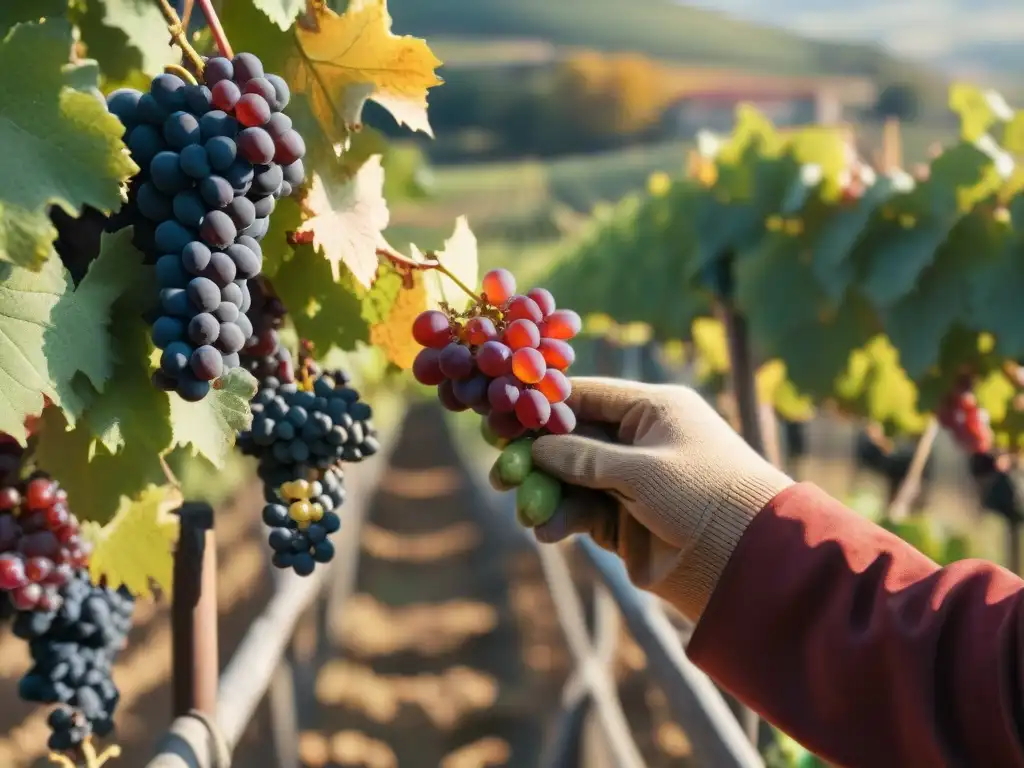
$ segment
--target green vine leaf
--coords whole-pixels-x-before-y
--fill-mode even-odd
[[[252,421],[252,415],[249,404],[257,389],[257,380],[243,368],[234,368],[217,382],[217,386],[199,403],[189,403],[176,396],[170,396],[170,416],[173,433],[173,445],[177,447],[191,447],[193,456],[201,456],[217,467],[223,467],[228,455],[233,448],[237,432],[248,429]]]
[[[68,9],[68,0],[5,0],[0,5],[0,39],[6,36],[14,25],[23,22],[36,22],[40,19],[64,15]]]
[[[107,77],[116,81],[126,80],[136,70],[151,76],[161,73],[166,65],[180,63],[180,52],[171,45],[166,23],[156,3],[151,0],[88,0],[83,11],[74,15],[74,20],[79,28],[89,56],[97,60]]]
[[[95,97],[66,87],[64,70],[72,41],[71,25],[63,19],[52,19],[42,23],[17,25],[0,45],[0,144],[5,148],[0,167],[0,260],[38,270],[50,255],[56,233],[47,214],[50,205],[58,205],[71,215],[77,215],[84,204],[109,213],[121,205],[121,184],[138,170],[128,155],[121,140],[122,125]],[[25,61],[34,62],[32,78],[24,76]]]
[[[460,216],[457,220],[453,235],[445,242],[444,249],[436,253],[436,258],[464,284],[472,290],[478,286],[479,271],[477,239],[469,227],[466,217]],[[429,306],[436,306],[444,302],[457,309],[462,309],[471,301],[470,297],[453,281],[441,272],[436,270],[429,270],[424,276]]]
[[[288,30],[296,19],[303,11],[306,5],[305,0],[253,0],[253,5],[263,13],[282,30]]]
[[[42,411],[45,397],[64,410],[72,424],[86,404],[80,390],[71,385],[79,373],[84,374],[96,390],[102,391],[113,374],[116,352],[107,331],[113,302],[141,275],[141,255],[131,244],[131,233],[130,229],[103,236],[100,254],[76,290],[69,275],[57,258],[48,259],[37,273],[7,264],[0,264],[0,363],[0,429],[23,444],[27,436],[23,424],[27,417],[37,415]]]

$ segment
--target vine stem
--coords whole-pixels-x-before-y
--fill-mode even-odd
[[[929,419],[928,426],[918,442],[906,475],[900,485],[892,502],[887,511],[887,518],[899,522],[908,516],[910,508],[920,491],[923,474],[928,460],[941,427],[938,421],[934,416]]]
[[[202,58],[188,42],[183,25],[174,8],[169,4],[168,0],[155,0],[165,20],[173,42],[181,49],[183,53],[192,63],[198,74],[202,74],[204,67]]]
[[[222,25],[211,0],[195,0],[205,18],[220,54],[224,57],[229,59],[233,58],[233,52]]]
[[[80,749],[84,763],[84,768],[101,768],[109,762],[121,756],[122,751],[119,745],[112,745],[106,748],[102,753],[98,753],[90,737],[81,744]],[[61,768],[78,768],[78,761],[72,759],[65,754],[53,752],[48,755],[49,760]]]
[[[471,298],[475,301],[480,301],[480,295],[467,286],[464,282],[451,272],[437,257],[436,252],[431,251],[427,253],[428,258],[424,261],[417,261],[403,255],[389,248],[377,248],[377,255],[386,259],[396,266],[415,271],[422,271],[435,270],[442,273]]]

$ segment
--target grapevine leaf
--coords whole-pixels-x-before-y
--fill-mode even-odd
[[[387,109],[400,125],[432,135],[427,113],[427,90],[442,83],[434,71],[442,63],[432,52],[425,41],[408,36],[395,36],[391,30],[392,21],[384,0],[362,0],[350,3],[345,13],[340,15],[324,7],[315,8],[313,24],[297,26],[295,33],[302,56],[292,58],[288,76],[298,89],[310,94],[315,114],[329,127],[337,120],[337,105],[348,88],[355,85],[372,84],[374,88],[372,99]]]
[[[997,118],[988,99],[983,91],[975,86],[961,83],[951,85],[949,96],[949,107],[960,119],[961,136],[965,141],[973,142],[985,135],[995,122]]]
[[[122,495],[116,514],[105,526],[87,522],[82,525],[83,535],[93,546],[89,568],[92,581],[98,584],[102,579],[111,590],[123,586],[135,597],[152,597],[152,585],[156,583],[166,595],[171,593],[173,574],[173,555],[179,532],[179,522],[173,512],[182,502],[180,493],[169,486],[150,485],[133,499]]]
[[[969,284],[971,305],[970,314],[979,326],[988,330],[996,336],[996,350],[1010,358],[1024,357],[1024,325],[1020,321],[1019,298],[1024,287],[1024,241],[1016,239],[995,250],[995,256],[979,264],[979,268]]]
[[[302,338],[311,341],[320,354],[324,354],[333,347],[345,350],[354,349],[357,342],[366,341],[369,333],[368,324],[362,316],[362,306],[352,275],[346,272],[338,283],[333,280],[329,264],[315,254],[311,247],[302,245],[295,248],[293,257],[279,266],[274,278],[275,291],[288,308],[297,334]]]
[[[270,228],[266,236],[260,244],[263,258],[262,274],[273,279],[281,265],[293,257],[294,251],[288,240],[288,233],[294,232],[301,226],[303,219],[303,213],[299,202],[293,197],[287,197],[277,202],[271,220]]]
[[[35,22],[42,18],[61,16],[66,13],[68,6],[67,0],[5,0],[0,5],[0,39],[6,36],[12,27],[16,24],[24,22]]]
[[[361,317],[370,325],[384,322],[390,314],[403,287],[404,277],[395,270],[389,266],[382,266],[372,288],[362,296],[362,302]]]
[[[444,249],[435,255],[436,259],[458,278],[462,283],[472,290],[476,290],[479,277],[479,268],[477,246],[477,239],[469,227],[466,217],[460,216],[457,220],[453,235],[445,242]],[[429,270],[424,279],[429,305],[432,307],[444,302],[457,309],[463,309],[471,299],[456,283],[438,270]]]
[[[128,444],[116,454],[111,453],[97,437],[87,414],[72,428],[59,410],[51,407],[45,410],[39,425],[39,437],[33,456],[37,465],[59,479],[69,496],[69,505],[80,519],[107,522],[114,515],[123,496],[133,496],[151,483],[161,482],[165,477],[157,454],[150,444]],[[134,413],[140,424],[150,423],[152,416],[147,413]]]
[[[937,251],[949,233],[952,222],[925,218],[904,226],[894,222],[886,222],[885,231],[886,236],[871,240],[873,247],[865,259],[866,274],[862,286],[865,295],[879,307],[890,306],[913,291],[922,273],[933,261]]]
[[[219,380],[216,387],[199,403],[189,403],[176,396],[170,396],[170,415],[173,432],[173,446],[178,447],[191,446],[193,456],[202,456],[216,467],[222,467],[234,445],[236,433],[249,428],[253,418],[248,404],[256,392],[257,380],[243,368],[234,368]]]
[[[63,409],[72,424],[85,404],[80,393],[71,385],[77,374],[83,372],[97,390],[102,390],[112,374],[115,360],[107,329],[113,301],[141,274],[141,255],[131,244],[131,229],[103,236],[100,255],[91,265],[78,290],[74,290],[71,278],[57,258],[48,259],[37,273],[7,264],[0,264],[0,366],[0,429],[21,442],[27,438],[23,425],[26,418],[42,412],[44,396]]]
[[[358,283],[367,288],[372,285],[378,266],[377,248],[383,244],[382,232],[389,222],[389,211],[383,195],[384,173],[380,157],[376,156],[364,164],[355,176],[337,185],[317,174],[313,175],[311,187],[304,203],[311,215],[297,231],[312,234],[314,244],[331,264],[334,281],[340,280],[342,264],[346,266]]]
[[[411,277],[413,282],[412,287],[400,290],[386,317],[371,325],[369,333],[371,345],[383,351],[389,361],[403,370],[411,368],[414,359],[421,348],[412,336],[411,329],[416,316],[428,308],[428,293],[422,273],[414,272]]]
[[[305,7],[305,0],[253,0],[254,6],[267,15],[272,22],[279,26],[281,30],[288,30]]]
[[[171,43],[166,23],[157,4],[151,0],[89,0],[82,12],[74,15],[90,57],[96,59],[107,76],[114,80],[124,80],[136,69],[150,76],[160,73],[166,65],[180,63],[180,54]]]
[[[19,24],[0,44],[0,143],[4,148],[4,159],[0,166],[0,259],[37,270],[50,255],[56,233],[47,214],[49,205],[58,205],[73,217],[86,204],[108,213],[121,204],[121,183],[138,170],[128,155],[120,138],[124,127],[94,96],[66,88],[64,70],[72,40],[71,27],[64,19],[53,19],[41,24]],[[24,61],[34,61],[33,78],[24,77]]]

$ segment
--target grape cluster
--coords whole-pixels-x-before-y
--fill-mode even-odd
[[[516,281],[509,271],[497,268],[483,276],[483,301],[472,309],[468,319],[438,310],[429,310],[416,317],[411,332],[422,347],[413,364],[413,374],[420,383],[438,387],[438,397],[445,408],[455,412],[471,409],[485,416],[492,432],[505,439],[514,439],[530,431],[543,430],[556,435],[573,432],[577,419],[565,402],[572,389],[564,372],[576,358],[569,341],[579,333],[582,324],[579,315],[571,310],[557,309],[553,295],[543,288],[535,288],[524,294],[516,294]]]
[[[124,646],[131,627],[134,608],[133,598],[123,589],[116,591],[91,584],[87,571],[79,570],[60,590],[60,608],[46,612],[20,612],[13,623],[13,633],[28,642],[33,665],[20,682],[19,694],[25,701],[61,705],[48,716],[51,729],[49,748],[55,751],[65,751],[77,748],[91,733],[104,738],[114,730],[113,716],[119,699],[119,692],[112,678],[112,667],[116,655]]]
[[[966,379],[959,383],[942,402],[936,412],[939,423],[949,431],[960,446],[969,454],[986,454],[992,451],[994,444],[994,438],[988,414],[978,403],[971,389],[971,382]]]
[[[294,472],[295,467],[306,466],[323,470],[342,462],[357,462],[376,453],[379,449],[370,406],[360,400],[359,392],[350,386],[348,376],[342,372],[316,374],[308,388],[269,377],[262,380],[250,406],[253,413],[253,421],[250,430],[239,435],[239,444],[244,454],[259,456],[262,470],[270,472],[280,467]]]
[[[275,74],[265,74],[261,61],[250,53],[240,53],[230,60],[217,56],[206,61],[202,84],[189,84],[175,74],[163,73],[152,80],[148,94],[125,88],[111,93],[107,108],[125,124],[127,146],[141,171],[131,184],[128,204],[112,226],[135,225],[135,243],[155,265],[159,290],[159,309],[153,318],[152,341],[163,352],[153,385],[193,402],[205,398],[213,380],[240,363],[239,354],[254,331],[246,312],[252,304],[247,282],[258,275],[263,265],[259,241],[266,235],[276,199],[287,196],[304,180],[304,142],[282,110],[291,97],[286,82]]]
[[[251,304],[247,314],[254,331],[241,354],[241,364],[259,380],[269,377],[274,377],[285,384],[295,382],[295,375],[291,353],[280,341],[279,332],[287,313],[283,303],[277,296],[266,279],[261,277],[250,281]]]
[[[52,479],[42,474],[37,474],[25,482],[0,488],[0,591],[6,592],[14,608],[20,611],[51,612],[61,607],[60,588],[70,583],[76,571],[87,565],[91,547],[82,539],[77,519],[69,511],[66,492]]]
[[[279,568],[292,568],[299,576],[308,576],[313,572],[317,563],[329,563],[333,558],[335,549],[328,537],[340,529],[340,518],[335,509],[344,502],[343,478],[339,469],[333,468],[323,472],[321,480],[308,481],[302,478],[283,483],[274,497],[263,508],[263,521],[270,529],[268,540],[273,552],[272,563]]]

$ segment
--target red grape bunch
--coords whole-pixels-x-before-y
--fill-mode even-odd
[[[951,433],[959,445],[969,454],[987,454],[993,450],[994,438],[987,411],[981,408],[971,389],[970,379],[965,379],[959,383],[940,405],[936,413],[939,423]]]
[[[77,570],[87,566],[90,552],[89,544],[82,539],[77,519],[69,511],[66,492],[55,481],[43,474],[37,473],[26,482],[0,488],[0,591],[6,593],[13,607],[19,611],[55,611],[60,607],[61,599],[59,589],[69,583]]]
[[[411,330],[416,341],[424,347],[413,362],[413,374],[420,383],[438,387],[438,397],[445,408],[455,412],[471,409],[486,417],[488,429],[501,439],[512,440],[530,432],[544,430],[555,435],[573,432],[577,419],[565,402],[572,389],[565,373],[576,357],[569,341],[581,331],[581,317],[572,310],[556,308],[555,298],[544,288],[535,288],[517,295],[515,278],[505,269],[495,269],[484,275],[482,297],[468,312],[460,315],[451,311],[429,310],[416,317]]]

